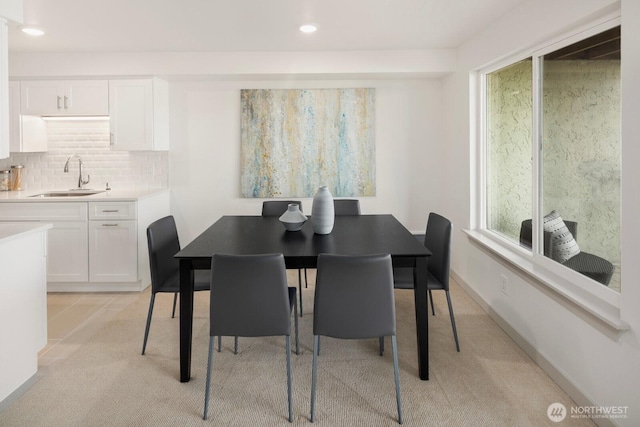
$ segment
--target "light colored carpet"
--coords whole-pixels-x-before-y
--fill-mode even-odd
[[[67,359],[53,365],[45,376],[0,415],[0,426],[191,426],[210,425],[261,426],[288,425],[287,412],[284,338],[240,339],[239,355],[232,354],[233,338],[223,339],[223,353],[215,353],[209,421],[202,420],[208,337],[208,292],[197,293],[195,303],[192,381],[179,383],[179,320],[170,318],[172,296],[158,295],[146,355],[140,355],[149,297],[149,289]],[[557,401],[569,408],[574,402],[536,365],[505,334],[456,284],[452,283],[452,297],[462,352],[456,353],[444,293],[435,291],[436,317],[430,316],[430,381],[421,381],[417,376],[415,321],[412,291],[396,290],[397,326],[401,383],[405,426],[531,426],[556,425],[547,418],[547,407]],[[378,356],[378,340],[346,341],[323,338],[322,354],[319,359],[316,426],[397,426],[390,339],[383,357]],[[311,286],[303,291],[305,312],[300,324],[301,355],[293,355],[293,383],[294,425],[310,425],[309,416],[312,350],[313,290]],[[562,425],[594,425],[589,421],[566,418]],[[296,283],[296,273],[291,271],[290,283]]]

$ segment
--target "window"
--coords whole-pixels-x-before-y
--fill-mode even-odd
[[[483,183],[484,228],[509,242],[531,251],[534,261],[570,278],[577,274],[588,278],[591,286],[605,286],[620,291],[620,174],[621,170],[620,63],[620,26],[594,29],[586,36],[572,36],[550,47],[531,52],[531,56],[482,73],[484,109],[483,129],[484,153]]]
[[[486,159],[487,228],[518,244],[522,219],[531,218],[532,206],[532,67],[531,57],[490,73],[486,74]]]

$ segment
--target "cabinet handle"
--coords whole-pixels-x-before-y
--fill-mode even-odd
[[[66,96],[64,96],[64,109],[68,109],[68,97]]]
[[[61,97],[59,96],[57,96],[57,109],[61,109]]]
[[[115,223],[109,224],[111,223],[105,223],[107,224],[102,224],[103,227],[116,227],[119,225],[117,224],[113,224]]]
[[[102,210],[102,212],[107,213],[113,213],[115,212],[116,213],[120,211],[117,209],[104,209],[106,210]]]
[[[114,144],[114,134],[112,133],[110,133],[110,146],[113,146]]]

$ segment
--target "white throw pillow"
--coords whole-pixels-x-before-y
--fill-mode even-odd
[[[560,263],[563,263],[580,252],[578,245],[573,236],[566,226],[561,216],[554,210],[544,217],[543,224],[544,231],[551,233],[551,258]]]

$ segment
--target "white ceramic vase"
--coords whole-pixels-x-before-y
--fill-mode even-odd
[[[288,204],[288,208],[279,218],[279,219],[287,230],[288,231],[299,231],[307,220],[308,219],[300,210],[298,204]]]
[[[334,221],[335,217],[334,212],[334,204],[332,195],[326,186],[321,186],[318,190],[313,199],[311,220],[314,233],[323,235],[331,233],[334,225]]]

